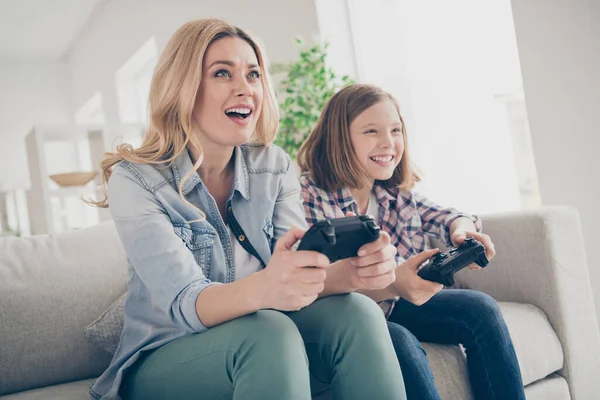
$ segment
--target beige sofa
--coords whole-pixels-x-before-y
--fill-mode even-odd
[[[111,355],[85,340],[83,329],[113,303],[126,289],[126,258],[112,223],[104,223],[92,228],[51,237],[0,238],[0,399],[5,400],[86,399],[88,387],[109,363]],[[499,300],[516,347],[528,400],[591,400],[600,398],[600,341],[584,254],[578,215],[572,208],[554,207],[536,211],[484,216],[484,229],[495,240],[498,256],[481,272],[463,271],[457,275],[457,285],[484,291]],[[464,354],[461,347],[425,344],[436,381],[443,399],[460,400],[471,399]]]

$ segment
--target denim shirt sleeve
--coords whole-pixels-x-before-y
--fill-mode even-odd
[[[286,171],[282,177],[278,195],[275,204],[273,215],[273,228],[274,226],[273,248],[278,239],[284,235],[294,224],[303,229],[307,229],[304,213],[299,181],[295,168],[287,154],[286,155],[288,162]]]
[[[108,185],[109,208],[129,261],[135,273],[151,293],[151,300],[154,306],[166,314],[172,322],[190,332],[201,332],[208,328],[201,323],[196,312],[196,299],[203,289],[219,282],[212,282],[206,278],[191,253],[180,238],[175,234],[173,225],[164,208],[154,195],[125,167],[119,166],[114,169]]]

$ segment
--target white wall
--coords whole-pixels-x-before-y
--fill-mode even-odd
[[[110,0],[96,12],[71,50],[70,57],[70,66],[71,78],[70,87],[74,112],[98,91],[102,93],[106,121],[109,127],[119,122],[115,83],[115,74],[124,63],[151,37],[155,37],[159,52],[163,49],[170,37],[183,23],[196,18],[215,17],[224,19],[258,36],[264,43],[271,62],[284,62],[296,58],[297,52],[294,38],[300,35],[308,40],[319,32],[316,9],[314,0],[283,1],[273,0],[240,1],[228,0],[219,1],[199,0],[173,0],[168,2],[164,0]],[[113,136],[119,132],[110,132]]]
[[[600,3],[596,0],[540,0],[518,1],[514,0],[512,4],[533,146],[542,200],[545,205],[564,204],[574,206],[579,210],[597,311],[600,319],[600,259],[594,250],[600,241],[600,214],[597,209],[600,197]]]
[[[63,124],[71,122],[67,65],[62,63],[45,61],[34,61],[0,60],[0,191],[4,188],[24,188],[29,186],[29,179],[26,153],[24,140],[25,136],[34,125],[45,124]]]

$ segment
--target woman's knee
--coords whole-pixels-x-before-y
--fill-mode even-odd
[[[333,296],[320,300],[326,302],[327,312],[327,319],[323,322],[327,325],[342,327],[347,330],[360,331],[364,330],[369,331],[378,330],[387,333],[386,321],[383,312],[377,303],[365,296],[357,293],[350,293],[345,295]]]
[[[294,348],[303,350],[304,346],[303,340],[301,335],[293,321],[283,313],[275,310],[261,310],[253,314],[242,317],[243,321],[243,342],[247,345],[254,346],[264,346],[276,352],[282,348],[287,349]]]

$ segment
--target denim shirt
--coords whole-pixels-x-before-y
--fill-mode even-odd
[[[205,212],[207,218],[201,222],[199,212],[182,200],[178,192],[179,185],[184,175],[194,167],[188,153],[184,151],[171,166],[139,165],[124,161],[114,168],[108,187],[110,210],[128,258],[129,266],[129,293],[124,306],[124,327],[118,347],[108,369],[99,377],[90,390],[91,396],[96,399],[119,399],[118,392],[124,371],[138,359],[140,352],[155,349],[183,336],[202,332],[208,329],[199,319],[195,305],[197,296],[208,286],[232,282],[236,279],[233,255],[233,245],[215,202],[196,172],[184,183],[182,191],[187,200]],[[275,243],[293,225],[306,228],[299,183],[289,156],[280,147],[245,144],[234,148],[235,167],[234,181],[228,204],[251,244],[265,263],[269,262]]]

